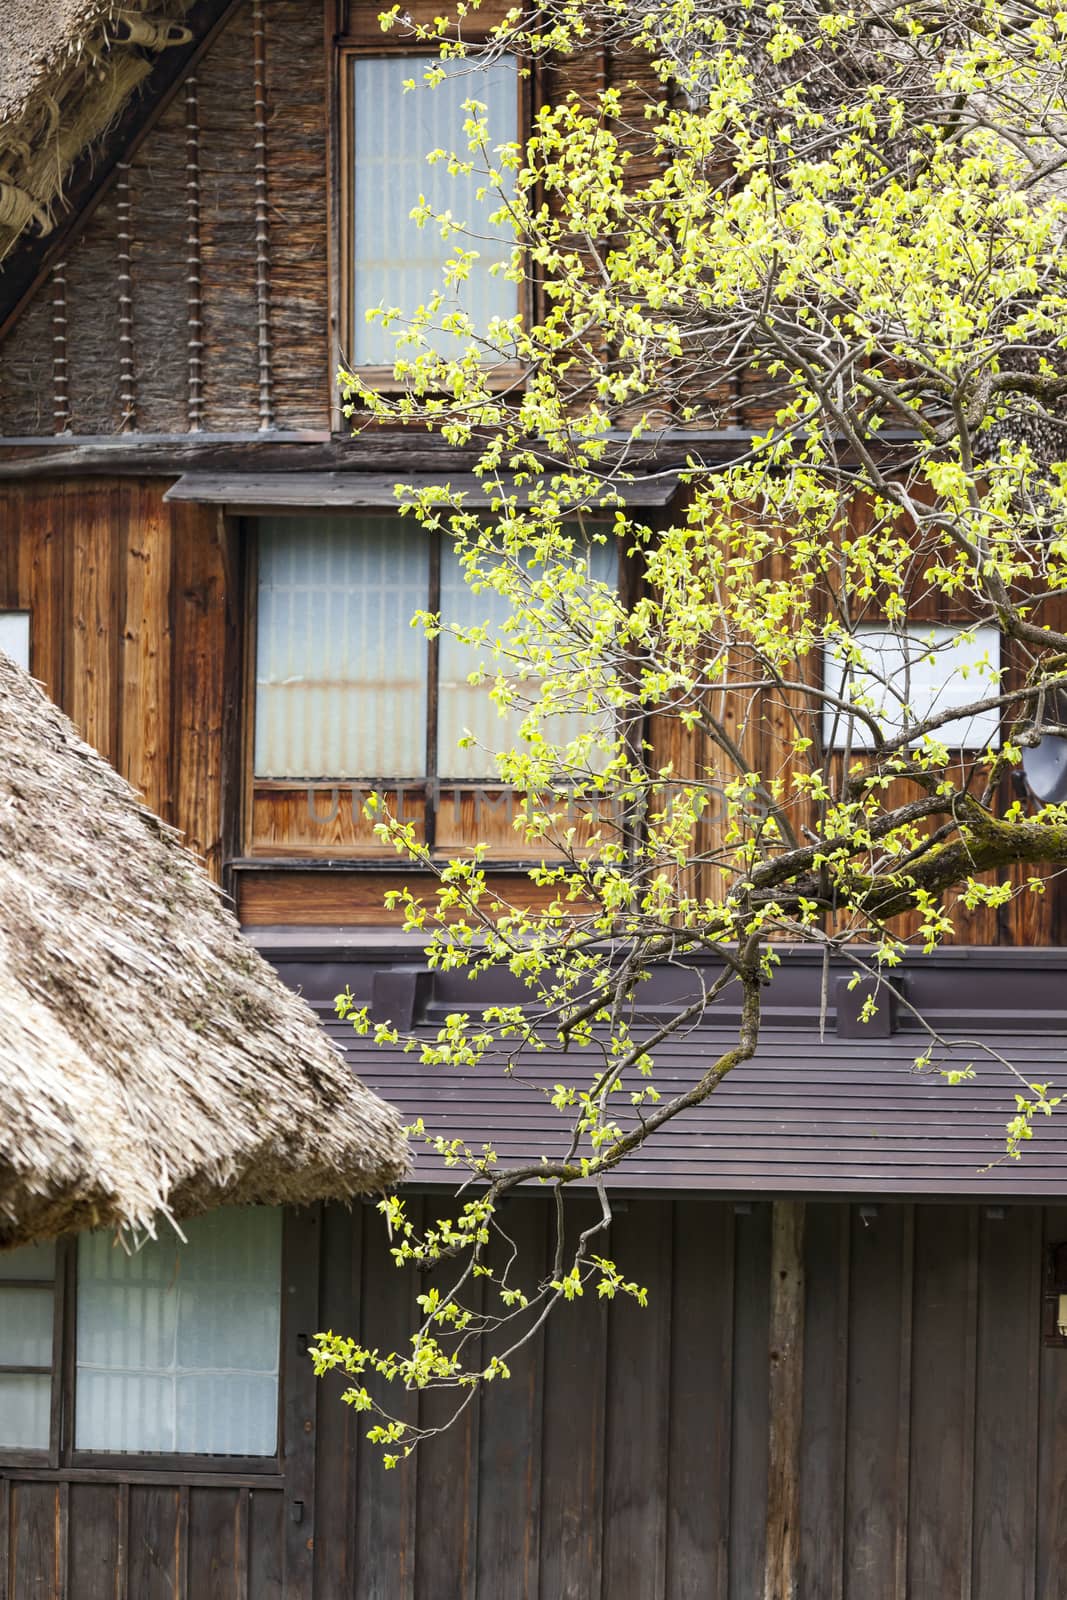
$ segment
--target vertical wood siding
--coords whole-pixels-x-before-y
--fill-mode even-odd
[[[320,1400],[315,1600],[453,1600],[720,1600],[764,1594],[767,1477],[771,1206],[651,1198],[631,1202],[612,1227],[611,1255],[650,1289],[648,1308],[584,1301],[562,1313],[516,1365],[511,1383],[491,1388],[457,1431],[423,1446],[416,1468],[385,1474],[362,1439],[359,1421],[326,1387]],[[800,1571],[794,1600],[1048,1600],[1059,1594],[1067,1551],[1067,1496],[1061,1484],[1067,1437],[1067,1353],[1040,1348],[1038,1322],[1042,1214],[1035,1208],[1011,1208],[998,1216],[973,1205],[845,1206],[808,1202],[805,1236],[806,1326],[800,1454]],[[378,1217],[364,1207],[352,1217],[326,1213],[323,1320],[385,1346],[403,1336],[412,1282],[391,1265]],[[548,1206],[514,1202],[509,1227],[522,1243],[533,1276],[546,1261]],[[1067,1212],[1048,1214],[1049,1236],[1067,1237]]]
[[[163,505],[164,482],[95,479],[55,485],[7,486],[0,500],[0,609],[27,609],[31,615],[31,670],[86,737],[138,789],[149,806],[180,828],[216,877],[221,873],[227,664],[234,646],[233,571],[227,562],[225,526],[213,511]]]
[[[643,1198],[620,1210],[612,1230],[611,1255],[649,1288],[649,1307],[584,1299],[561,1312],[451,1431],[424,1445],[417,1459],[388,1474],[362,1436],[367,1422],[340,1402],[338,1382],[318,1386],[316,1423],[296,1431],[315,1451],[314,1478],[259,1487],[247,1479],[151,1483],[143,1473],[0,1474],[0,1592],[6,1600],[174,1600],[727,1600],[1050,1600],[1062,1594],[1067,1551],[1067,1353],[1038,1343],[1042,1243],[1067,1237],[1067,1210],[936,1205],[864,1207],[808,1202],[805,1233],[806,1325],[800,1452],[800,1565],[795,1594],[766,1588],[771,1204]],[[403,1345],[412,1327],[416,1276],[394,1269],[381,1221],[370,1207],[325,1211],[318,1274],[320,1323],[387,1349]],[[547,1269],[548,1203],[533,1198],[509,1204],[508,1224],[531,1283]],[[436,1400],[408,1398],[424,1422],[443,1415]],[[305,1573],[290,1548],[310,1542]],[[437,1202],[412,1200],[416,1222]]]

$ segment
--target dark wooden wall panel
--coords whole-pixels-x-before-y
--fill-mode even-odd
[[[547,1325],[542,1424],[541,1547],[540,1600],[582,1600],[601,1595],[603,1520],[607,1306],[604,1302],[588,1295],[558,1309]],[[594,1215],[591,1205],[574,1206],[573,1228],[588,1226]]]
[[[316,1436],[316,1487],[314,1563],[314,1593],[346,1600],[355,1594],[358,1559],[357,1462],[363,1417],[339,1399],[345,1383],[334,1375],[320,1384]],[[347,1333],[360,1327],[361,1277],[363,1225],[367,1207],[359,1203],[350,1211],[333,1205],[323,1211],[320,1275],[319,1329]]]
[[[975,1448],[973,1600],[1030,1600],[1034,1581],[1038,1446],[1037,1377],[1040,1361],[1041,1216],[1031,1208],[1010,1209],[980,1217],[978,1326],[975,1410]]]
[[[380,1450],[367,1444],[362,1418],[358,1418],[357,1519],[353,1532],[355,1549],[353,1588],[339,1592],[338,1599],[359,1596],[361,1600],[413,1600],[416,1540],[422,1535],[416,1520],[417,1463],[410,1459],[387,1473],[381,1464]],[[388,1351],[407,1349],[416,1316],[415,1296],[420,1290],[414,1273],[398,1271],[389,1252],[389,1242],[381,1218],[367,1216],[363,1239],[359,1327],[361,1337],[373,1346]],[[414,1420],[418,1407],[412,1396],[390,1396],[396,1415]],[[409,1202],[413,1223],[420,1226],[422,1202]]]
[[[963,1593],[964,1577],[970,1580],[973,1494],[974,1401],[977,1282],[976,1213],[961,1206],[923,1206],[916,1209],[912,1331],[913,1351],[921,1354],[913,1363],[907,1556],[909,1593],[954,1595]]]
[[[61,1571],[60,1514],[61,1491],[58,1484],[21,1482],[12,1485],[8,1515],[9,1592],[12,1600],[39,1600],[59,1594]]]
[[[799,1600],[842,1600],[846,1471],[845,1436],[848,1367],[850,1212],[849,1207],[808,1201],[806,1207],[805,1236],[806,1252],[805,1350],[801,1453],[801,1523]]]
[[[189,1493],[189,1527],[188,1531],[189,1593],[205,1600],[246,1600],[248,1591],[247,1576],[248,1490],[193,1489]]]
[[[618,1297],[609,1322],[605,1455],[603,1593],[638,1600],[662,1600],[666,1592],[666,1497],[662,1489],[668,1483],[671,1356],[672,1203],[654,1198],[623,1210],[612,1227],[611,1257],[625,1263],[625,1276],[649,1288],[648,1306],[641,1307],[629,1296]]]
[[[285,1505],[285,1497],[280,1491],[251,1489],[248,1494],[248,1567],[247,1590],[248,1600],[285,1600],[283,1541]]]
[[[176,1487],[135,1484],[129,1488],[128,1530],[128,1591],[140,1600],[172,1600],[186,1588],[187,1571],[183,1574],[183,1558],[188,1559],[184,1536],[187,1528],[187,1502],[182,1506],[182,1491]]]
[[[115,1600],[120,1593],[121,1570],[127,1556],[120,1543],[120,1504],[124,1491],[115,1484],[75,1483],[69,1489],[70,1591],[75,1600]]]
[[[1040,1410],[1038,1433],[1040,1447],[1037,1496],[1038,1509],[1036,1593],[1040,1600],[1061,1600],[1067,1583],[1067,1384],[1067,1350],[1043,1349],[1039,1376]],[[1046,1238],[1057,1242],[1067,1240],[1067,1207],[1050,1208],[1046,1215]]]
[[[733,1381],[734,1251],[735,1216],[732,1206],[704,1201],[679,1201],[673,1207],[671,1343],[668,1404],[669,1454],[667,1474],[666,1591],[671,1600],[724,1600],[727,1594],[730,1518],[730,1467]]]
[[[771,1206],[760,1201],[737,1217],[735,1256],[729,1571],[729,1600],[747,1600],[760,1593],[763,1578],[767,1491]]]
[[[537,1600],[540,1557],[542,1433],[543,1419],[544,1336],[540,1333],[509,1359],[511,1380],[491,1383],[481,1397],[478,1473],[477,1592],[480,1597],[506,1593],[518,1600]],[[510,1280],[531,1295],[547,1270],[547,1205],[510,1201],[502,1212],[503,1223],[519,1254]],[[502,1354],[507,1342],[491,1338],[486,1343],[486,1355]]]
[[[911,1317],[911,1208],[881,1207],[854,1210],[850,1247],[850,1311],[846,1446],[846,1513],[844,1561],[844,1594],[847,1600],[899,1600],[903,1593],[902,1542],[906,1526],[910,1393],[908,1381]]]

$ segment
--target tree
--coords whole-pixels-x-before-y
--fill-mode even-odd
[[[967,913],[1045,889],[1048,871],[1067,864],[1067,807],[1030,803],[1010,783],[1027,745],[1060,728],[1067,663],[1067,486],[1060,404],[1067,390],[1067,295],[1062,250],[1067,209],[1067,19],[1045,0],[778,1],[721,8],[701,0],[556,0],[528,21],[514,12],[476,52],[443,20],[420,34],[473,64],[465,149],[438,157],[483,175],[514,245],[507,273],[530,284],[533,313],[481,327],[452,301],[479,248],[449,216],[419,215],[458,241],[441,292],[398,327],[398,392],[373,393],[354,372],[341,375],[354,423],[425,424],[479,453],[479,472],[497,494],[491,518],[477,517],[445,488],[412,497],[412,514],[452,533],[470,585],[497,621],[479,628],[425,615],[425,629],[450,629],[475,652],[501,714],[498,773],[528,799],[517,826],[546,849],[530,878],[554,892],[546,911],[504,904],[488,889],[483,855],[437,868],[434,895],[402,894],[408,927],[426,930],[431,965],[474,973],[503,962],[527,984],[529,1003],[452,1016],[436,1041],[416,1044],[426,1065],[511,1063],[524,1050],[558,1056],[560,1140],[540,1161],[510,1169],[491,1151],[437,1143],[465,1180],[454,1216],[417,1235],[396,1197],[383,1202],[399,1262],[443,1263],[409,1352],[382,1355],[332,1335],[318,1339],[317,1367],[345,1369],[391,1463],[418,1441],[364,1385],[368,1374],[454,1390],[460,1407],[559,1303],[586,1292],[643,1294],[599,1249],[611,1213],[604,1177],[715,1088],[758,1044],[761,1004],[783,938],[846,952],[879,989],[909,943],[932,951]],[[531,65],[577,52],[595,39],[630,51],[643,93],[562,94],[540,111],[525,146],[496,144],[477,98],[477,63],[507,49]],[[507,1250],[493,1254],[501,1199],[526,1184],[552,1184],[560,1220],[554,1273],[528,1298],[511,1284]],[[685,1092],[667,1100],[656,1091],[655,1050],[729,985],[742,991],[737,1041]],[[636,1028],[633,1005],[650,967],[705,952],[717,960],[704,995],[650,1031]],[[651,529],[630,503],[640,482],[664,470],[667,436],[684,439],[682,511]],[[923,664],[968,645],[968,704],[946,708],[920,693]],[[1011,1157],[1059,1097],[1016,1075],[1018,1112],[1006,1132]],[[598,1223],[565,1247],[562,1195],[580,1181],[601,1197]],[[589,549],[616,540],[638,575],[630,593],[596,573]],[[433,868],[412,827],[378,810],[379,831],[406,857]],[[919,1063],[958,1081],[973,1069],[931,1031]],[[440,326],[465,339],[460,359],[434,353]],[[344,996],[339,1011],[364,1033],[372,1023]],[[962,644],[931,621],[946,611],[963,626]],[[468,1361],[491,1330],[500,1353]],[[738,394],[759,425],[737,429]]]

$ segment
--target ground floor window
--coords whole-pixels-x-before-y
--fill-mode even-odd
[[[164,1224],[157,1237],[132,1250],[112,1233],[83,1234],[77,1240],[14,1251],[0,1261],[0,1450],[57,1454],[62,1439],[74,1453],[274,1457],[277,1451],[281,1306],[282,1212],[268,1208],[224,1208],[183,1224],[184,1241]]]

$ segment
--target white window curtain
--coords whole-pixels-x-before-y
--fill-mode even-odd
[[[55,1244],[49,1243],[0,1254],[0,1367],[51,1368],[53,1363]],[[50,1443],[51,1371],[0,1371],[0,1448],[46,1450]]]
[[[431,165],[425,157],[437,148],[467,159],[464,102],[471,99],[486,105],[491,146],[514,139],[517,127],[518,89],[517,65],[513,57],[475,67],[468,61],[439,62],[437,56],[357,56],[352,59],[353,221],[353,349],[347,354],[355,365],[393,365],[396,333],[365,319],[368,307],[398,307],[408,318],[444,284],[442,270],[458,246],[480,251],[467,282],[448,290],[450,310],[464,309],[479,328],[487,328],[491,318],[513,316],[519,303],[517,284],[489,270],[494,263],[508,262],[515,239],[488,221],[501,202],[493,190],[478,198],[484,179],[476,169],[468,176],[449,176],[445,159]],[[448,213],[478,237],[442,239],[439,226],[430,220],[420,228],[409,216],[423,195],[436,214]],[[460,354],[465,344],[449,334],[428,335],[433,349],[450,358]],[[422,76],[430,64],[442,67],[446,78],[431,89]],[[405,92],[403,84],[413,78],[417,87]]]
[[[861,701],[889,735],[903,730],[906,721],[914,722],[1000,693],[1000,633],[995,627],[982,626],[969,630],[951,626],[916,623],[897,631],[883,624],[859,624],[852,633],[866,669],[854,668],[850,677],[839,648],[826,646],[824,665],[824,686],[841,700]],[[1000,713],[995,708],[968,719],[949,720],[933,737],[950,748],[977,750],[999,741]],[[842,748],[848,734],[852,749],[871,749],[873,741],[867,724],[826,704],[822,715],[826,745]]]
[[[493,753],[516,746],[523,710],[517,706],[502,717],[491,693],[497,674],[510,675],[507,657],[493,658],[491,643],[479,648],[461,642],[447,632],[440,639],[438,738],[438,769],[443,779],[476,780],[497,777]],[[443,541],[441,569],[441,614],[444,621],[467,627],[486,625],[490,634],[507,643],[501,628],[510,613],[508,603],[492,589],[475,594],[465,582],[454,544],[446,537]],[[604,543],[590,542],[579,559],[583,559],[591,580],[613,585],[617,582],[618,545],[612,535]],[[553,743],[562,744],[592,730],[589,717],[581,713],[567,713],[546,719],[543,732]],[[539,683],[532,678],[516,685],[522,700],[536,699]],[[483,665],[487,681],[472,685],[467,679]],[[460,741],[468,731],[477,741],[477,745],[460,748]]]
[[[409,625],[415,612],[427,606],[429,587],[429,540],[413,521],[387,516],[354,518],[268,518],[260,523],[254,771],[258,777],[288,779],[361,779],[419,776],[425,771],[427,647],[424,635]]]
[[[78,1450],[255,1456],[272,1456],[277,1447],[282,1215],[278,1209],[224,1208],[183,1225],[187,1243],[166,1232],[129,1254],[111,1233],[86,1234],[79,1239],[76,1351],[75,1445]]]

